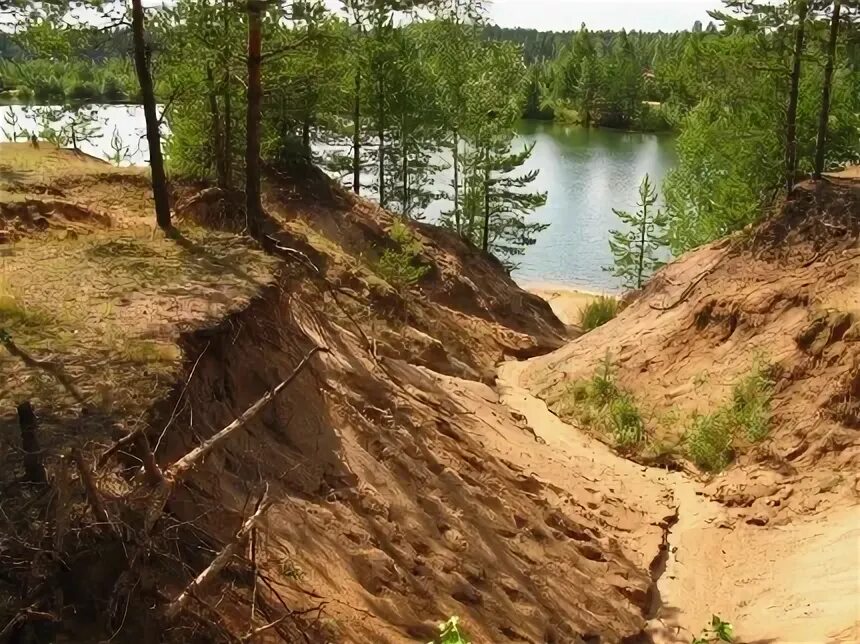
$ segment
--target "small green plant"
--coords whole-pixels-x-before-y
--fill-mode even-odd
[[[465,633],[459,628],[459,618],[456,616],[452,616],[447,621],[440,624],[439,627],[440,633],[437,639],[428,644],[470,644],[470,641]]]
[[[732,431],[728,417],[723,408],[712,414],[695,416],[685,438],[687,456],[701,469],[708,472],[719,472],[730,464],[734,456]]]
[[[631,450],[640,445],[646,437],[645,423],[632,394],[622,389],[616,384],[611,356],[607,353],[590,380],[576,381],[569,386],[567,394],[563,400],[566,407],[582,422],[612,436],[615,446],[623,450]]]
[[[120,166],[129,156],[130,149],[124,142],[117,128],[115,126],[111,137],[110,146],[113,152],[107,156],[108,160],[117,166]]]
[[[716,642],[723,642],[730,643],[734,642],[733,631],[733,626],[716,615],[713,615],[710,626],[704,629],[699,637],[694,637],[690,644],[710,644]]]
[[[710,414],[695,416],[685,438],[687,454],[700,469],[710,472],[719,472],[730,464],[734,456],[736,440],[742,437],[749,442],[756,443],[766,438],[770,430],[771,403],[774,383],[770,374],[770,366],[757,358],[750,373],[733,384],[731,400]]]
[[[770,429],[770,413],[774,384],[768,364],[758,360],[754,364],[752,371],[733,386],[732,397],[732,412],[737,426],[743,429],[747,439],[752,442],[758,442],[767,437]]]
[[[583,330],[587,332],[601,326],[616,317],[619,307],[618,300],[614,297],[601,295],[589,302],[580,309],[580,325]]]
[[[624,392],[609,404],[608,413],[609,428],[614,438],[616,446],[622,449],[630,449],[639,445],[645,439],[645,425],[639,410],[630,394]]]
[[[422,244],[413,234],[405,223],[396,219],[389,232],[389,236],[398,248],[384,250],[376,264],[376,271],[386,282],[395,287],[406,287],[414,285],[429,271],[429,266],[417,264],[415,260],[420,254],[423,248]]]

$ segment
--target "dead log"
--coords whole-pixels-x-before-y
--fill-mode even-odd
[[[79,404],[86,405],[86,399],[77,388],[74,384],[72,380],[59,364],[46,360],[41,360],[34,358],[14,343],[8,333],[0,332],[0,341],[9,353],[18,358],[28,366],[32,368],[39,369],[48,373],[54,377]]]
[[[23,454],[24,480],[28,482],[43,484],[47,482],[47,475],[41,457],[41,452],[36,434],[38,423],[34,410],[30,402],[26,401],[17,406],[17,412],[20,430]]]
[[[241,551],[244,541],[271,506],[273,502],[266,491],[260,501],[254,514],[248,519],[244,523],[237,532],[232,541],[223,548],[206,569],[202,571],[168,607],[165,612],[166,619],[173,619],[186,608],[191,599],[195,596],[217,577],[220,572],[227,566],[232,558]]]
[[[294,370],[290,376],[264,395],[247,409],[234,421],[170,466],[164,476],[173,484],[182,478],[199,463],[203,461],[212,450],[236,431],[241,429],[284,390],[301,372],[313,356],[319,352],[328,352],[327,348],[318,346],[311,349]]]
[[[97,521],[104,524],[111,525],[110,519],[93,476],[92,472],[87,465],[80,448],[71,448],[70,455],[77,467],[78,472],[85,489],[88,503],[93,514]]]
[[[175,485],[195,467],[200,463],[221,443],[237,431],[243,428],[267,405],[295,380],[316,353],[327,353],[329,348],[317,346],[311,349],[288,377],[250,406],[238,418],[178,460],[163,472],[162,482],[156,489],[150,501],[144,520],[144,534],[149,534],[161,515]]]

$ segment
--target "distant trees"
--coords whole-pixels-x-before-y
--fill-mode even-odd
[[[827,151],[832,163],[860,159],[860,103],[858,57],[848,38],[839,39],[838,22],[852,19],[840,13],[834,33],[832,14],[837,12],[829,4],[796,0],[781,4],[730,0],[725,3],[729,11],[712,13],[725,26],[722,34],[705,34],[696,46],[695,67],[685,72],[690,81],[687,85],[702,95],[691,107],[679,113],[678,164],[664,184],[671,244],[676,253],[706,242],[751,223],[777,195],[791,187],[799,174],[814,173],[817,165],[824,169],[825,145],[818,145],[823,117]],[[828,97],[823,107],[825,87]]]

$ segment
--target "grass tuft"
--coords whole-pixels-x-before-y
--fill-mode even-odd
[[[617,314],[619,310],[619,302],[615,297],[601,295],[592,300],[580,309],[580,326],[585,332],[590,331],[612,320]]]
[[[570,413],[584,424],[611,436],[616,447],[624,451],[630,451],[639,447],[646,440],[646,429],[644,420],[633,395],[619,387],[616,382],[611,358],[608,354],[590,379],[576,381],[570,384],[566,393],[562,398],[563,413]]]
[[[710,472],[718,472],[726,468],[733,460],[737,444],[743,440],[752,443],[760,442],[769,435],[771,421],[771,404],[774,384],[770,366],[757,359],[751,371],[736,382],[732,388],[731,400],[710,414],[695,416],[685,438],[687,455],[700,469]]]

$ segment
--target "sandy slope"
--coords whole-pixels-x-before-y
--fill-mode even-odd
[[[579,325],[580,310],[600,294],[558,284],[542,282],[526,282],[521,285],[525,290],[542,298],[548,302],[556,316],[567,325]]]
[[[551,480],[556,476],[563,480],[565,467],[595,475],[594,495],[611,492],[624,499],[629,508],[644,518],[643,524],[667,528],[666,560],[656,559],[651,572],[658,577],[659,596],[653,604],[648,631],[654,642],[678,644],[689,642],[715,613],[732,622],[740,642],[856,642],[860,636],[860,577],[860,512],[856,505],[846,505],[823,516],[808,517],[777,528],[755,527],[733,517],[726,508],[706,495],[705,486],[685,474],[643,467],[614,454],[608,447],[550,413],[545,403],[522,388],[520,378],[526,363],[505,363],[500,367],[498,385],[502,401],[523,415],[562,465],[559,472],[547,467],[541,472]],[[627,547],[637,551],[637,542],[646,556],[659,551],[652,532],[631,534]]]

